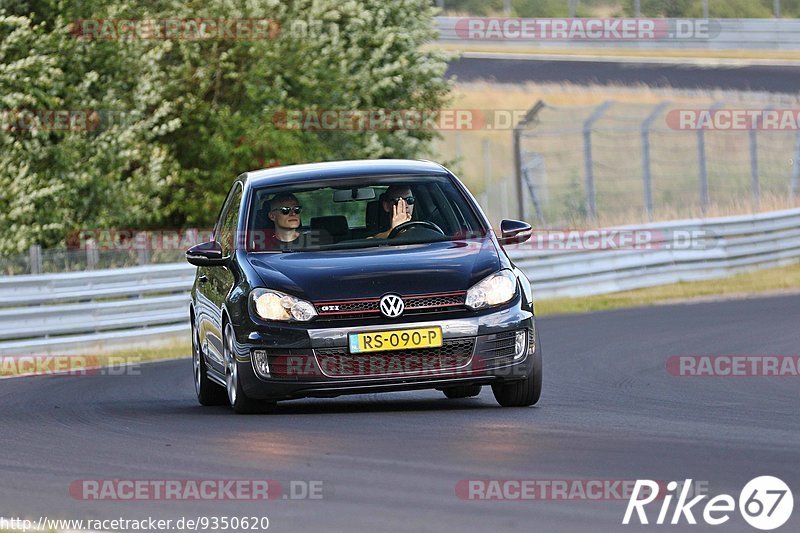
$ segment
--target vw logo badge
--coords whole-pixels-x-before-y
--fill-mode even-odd
[[[381,311],[383,315],[390,318],[394,318],[399,316],[404,312],[405,305],[402,299],[398,295],[389,294],[381,298],[379,305]]]

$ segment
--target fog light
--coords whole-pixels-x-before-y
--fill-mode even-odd
[[[514,359],[516,360],[522,358],[526,353],[526,330],[521,330],[516,332],[515,339],[515,352]]]
[[[269,366],[267,354],[266,350],[254,350],[252,353],[253,366],[257,374],[261,377],[267,378],[270,377]]]

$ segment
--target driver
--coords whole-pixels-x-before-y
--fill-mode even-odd
[[[411,221],[415,203],[415,199],[409,187],[401,185],[391,185],[382,196],[382,207],[385,212],[389,213],[390,217],[390,221],[388,229],[369,238],[379,238],[386,239],[393,229],[402,224]]]

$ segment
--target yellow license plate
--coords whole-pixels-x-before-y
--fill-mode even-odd
[[[360,353],[409,349],[437,347],[442,346],[442,334],[441,327],[433,327],[429,328],[423,328],[387,331],[364,333],[349,333],[349,343],[350,353]]]

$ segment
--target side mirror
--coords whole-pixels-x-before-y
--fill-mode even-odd
[[[222,246],[216,241],[210,241],[198,244],[190,248],[186,252],[186,260],[191,264],[198,266],[221,266],[225,264],[225,260],[223,256]]]
[[[525,222],[516,220],[502,220],[500,228],[501,230],[501,235],[498,240],[501,245],[517,244],[527,241],[531,236],[532,229],[531,225]]]

